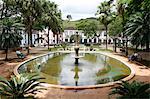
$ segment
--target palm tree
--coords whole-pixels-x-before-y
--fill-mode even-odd
[[[43,21],[45,25],[45,27],[48,27],[48,50],[49,48],[49,31],[52,30],[54,36],[56,33],[57,37],[57,44],[58,42],[58,32],[59,34],[62,30],[62,26],[61,13],[58,9],[57,5],[53,2],[48,1],[44,1],[46,2],[43,4],[44,9],[47,9],[45,10],[44,10]]]
[[[9,80],[7,80],[1,77],[0,80],[0,95],[1,95],[7,98],[16,99],[22,99],[29,98],[33,97],[31,98],[33,99],[34,96],[33,95],[37,93],[35,92],[39,92],[45,88],[42,88],[41,83],[43,82],[39,82],[40,79],[44,79],[40,77],[36,74],[32,75],[34,74],[22,74],[18,77],[13,77]]]
[[[2,29],[2,33],[0,35],[0,47],[4,49],[5,49],[6,56],[5,60],[8,60],[7,56],[8,52],[9,47],[10,48],[14,48],[19,47],[21,43],[22,38],[21,34],[20,36],[18,32],[21,28],[20,26],[22,25],[19,23],[16,22],[18,21],[13,21],[15,20],[8,18],[4,18],[6,19],[1,20],[0,24]]]
[[[123,28],[122,32],[123,34],[122,39],[123,37],[123,44],[122,45],[123,47],[125,43],[124,38],[124,33],[125,19],[125,8],[126,4],[121,2],[123,0],[119,0],[118,2],[117,9],[118,15],[121,16],[122,20],[122,24]]]
[[[126,48],[125,53],[127,57],[128,53],[128,37],[126,36],[125,38],[125,31],[124,33],[125,29],[125,23],[126,25],[128,11],[127,10],[127,5],[130,4],[131,1],[134,1],[132,0],[118,0],[117,4],[118,2],[117,9],[118,15],[121,16],[122,20],[122,24],[123,28],[122,33],[124,34],[122,35],[123,41],[123,48],[125,44],[125,40],[124,40],[126,37]]]
[[[112,13],[111,9],[113,5],[112,4],[113,0],[111,0],[107,2],[107,1],[102,2],[98,7],[97,13],[95,14],[100,15],[99,18],[100,22],[104,25],[106,33],[106,50],[107,48],[107,36],[108,32],[107,34],[108,30],[108,25],[112,22],[113,18],[113,11]]]
[[[146,99],[150,98],[150,84],[148,83],[146,83],[134,81],[130,83],[129,83],[125,81],[123,81],[123,82],[119,84],[119,86],[112,88],[112,93],[111,91],[110,95],[117,94],[120,96],[117,98],[126,99]]]
[[[150,28],[149,23],[150,25],[149,21],[150,13],[136,13],[138,14],[133,14],[135,15],[131,16],[129,21],[126,25],[126,27],[125,34],[130,36],[131,37],[130,39],[132,44],[136,46],[136,49],[139,45],[144,46],[146,46],[146,50],[149,51],[150,33],[149,35]]]

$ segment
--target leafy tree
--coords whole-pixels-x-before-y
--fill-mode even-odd
[[[109,35],[113,36],[117,36],[116,37],[120,35],[123,30],[122,19],[120,16],[118,16],[114,19],[116,20],[113,20],[109,26]]]
[[[129,39],[131,39],[131,43],[136,46],[136,49],[139,45],[143,46],[147,46],[146,47],[147,52],[149,50],[150,34],[149,35],[150,27],[150,18],[149,20],[150,16],[150,13],[136,13],[138,14],[133,14],[135,15],[131,16],[129,21],[126,25],[126,30],[125,32],[127,36],[128,34],[131,38]]]
[[[48,26],[50,31],[50,29],[54,32],[54,36],[55,34],[57,35],[63,30],[62,27],[61,13],[58,9],[56,4],[47,0],[3,0],[2,4],[2,7],[0,7],[1,11],[0,10],[1,18],[2,20],[4,17],[8,17],[12,18],[13,17],[17,17],[19,16],[22,21],[23,25],[24,23],[25,30],[28,34],[28,55],[29,53],[29,46],[32,46],[32,34],[33,30],[38,30],[42,31],[44,29],[44,25],[46,27]],[[44,22],[43,20],[44,18]]]
[[[120,96],[117,98],[126,99],[146,99],[150,98],[150,84],[148,83],[134,81],[130,83],[129,83],[125,81],[121,82],[123,83],[118,84],[119,86],[112,88],[112,93],[111,91],[110,95],[114,94],[118,94]]]
[[[6,17],[9,18],[7,17],[18,16],[15,14],[19,14],[18,13],[17,9],[18,10],[12,3],[14,3],[14,0],[1,0],[0,5],[0,19],[2,19]]]
[[[149,32],[149,28],[150,20],[149,22],[150,15],[149,11],[150,7],[150,1],[148,0],[119,0],[119,2],[117,2],[121,5],[124,5],[125,10],[123,11],[126,18],[125,17],[126,22],[125,20],[123,27],[124,25],[123,35],[126,32],[126,36],[128,36],[128,34],[131,38],[131,43],[136,46],[136,49],[139,45],[146,46],[146,50],[149,50],[149,37],[150,39]],[[122,12],[122,10],[119,11]],[[125,29],[126,31],[124,31]],[[139,18],[140,17],[142,18]],[[141,23],[138,23],[139,22]],[[146,24],[143,24],[144,23]],[[140,43],[141,42],[143,43]]]
[[[33,75],[29,74],[22,74],[18,77],[13,77],[9,80],[3,79],[5,78],[0,78],[0,95],[4,96],[8,98],[15,99],[22,99],[31,98],[35,97],[33,95],[37,93],[35,92],[39,92],[45,88],[42,88],[41,83],[43,82],[39,82],[40,79],[44,79],[35,74],[34,75],[32,74]]]
[[[62,42],[64,43],[61,43],[61,47],[65,50],[65,48],[66,48],[68,44],[66,42]]]
[[[36,21],[36,20],[40,19],[43,11],[41,4],[42,1],[40,0],[14,0],[13,6],[14,4],[18,10],[20,15],[21,15],[23,22],[23,23],[25,26],[25,30],[28,34],[28,48],[27,52],[29,55],[30,51],[29,53],[29,47],[32,46],[33,46],[32,41],[32,35],[33,27]]]
[[[126,15],[127,14],[126,11],[127,2],[128,4],[130,0],[125,1],[123,0],[118,0],[117,4],[118,2],[117,7],[117,15],[121,17],[122,18],[122,22],[121,23],[123,27],[121,32],[120,30],[120,35],[122,32],[123,36],[122,34],[123,42],[123,47],[125,44],[125,40],[124,42],[125,34],[124,33],[125,29],[124,29],[126,22],[126,17],[127,19]]]
[[[58,42],[58,35],[62,30],[63,32],[62,24],[61,13],[60,9],[59,11],[57,6],[54,2],[46,1],[45,2],[43,5],[43,8],[47,10],[44,10],[43,16],[43,20],[45,27],[48,27],[48,46],[49,44],[49,31],[52,30],[53,34],[53,35],[57,35],[57,44]],[[48,47],[49,49],[49,46]]]
[[[71,34],[70,39],[71,41],[75,41],[76,43],[76,34],[72,35]],[[82,38],[81,35],[79,35],[79,42]]]
[[[78,30],[82,30],[84,34],[87,38],[91,38],[95,36],[97,32],[98,28],[96,23],[93,21],[81,21],[80,23],[76,24],[76,26]]]
[[[111,1],[105,1],[101,3],[98,7],[97,13],[95,14],[99,15],[99,19],[97,19],[101,21],[100,22],[104,25],[106,33],[106,50],[107,48],[107,38],[108,26],[112,21],[114,18],[113,19],[113,14],[112,10],[113,4],[112,5],[113,1],[114,0],[109,0]]]
[[[20,34],[19,36],[19,30],[23,28],[21,28],[22,25],[16,21],[13,20],[15,19],[10,18],[12,19],[8,18],[6,18],[0,21],[0,26],[1,26],[0,28],[2,29],[2,33],[0,33],[0,47],[4,49],[6,54],[6,56],[5,60],[9,59],[7,57],[9,47],[10,48],[15,48],[20,46],[22,38]]]

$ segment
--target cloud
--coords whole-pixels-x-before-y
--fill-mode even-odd
[[[51,0],[53,1],[57,4],[58,4],[60,10],[61,8],[62,14],[63,19],[66,19],[66,16],[69,14],[72,16],[73,20],[77,20],[82,18],[93,17],[94,17],[97,10],[97,7],[100,3],[101,2],[105,0]]]

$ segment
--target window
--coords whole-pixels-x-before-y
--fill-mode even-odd
[[[106,32],[104,32],[104,36],[106,36]]]
[[[25,40],[26,38],[26,33],[25,35]]]
[[[92,42],[91,38],[90,40],[89,38],[89,42]]]
[[[34,40],[36,36],[34,34]]]
[[[68,42],[68,39],[65,39],[65,42]]]

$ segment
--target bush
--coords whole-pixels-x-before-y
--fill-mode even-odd
[[[114,94],[118,94],[119,95],[118,98],[129,99],[149,99],[150,97],[150,84],[148,83],[134,81],[130,83],[126,81],[121,81],[123,82],[119,84],[119,86],[112,88],[112,93],[111,91],[110,95]]]
[[[61,45],[61,46],[65,51],[66,46],[67,48],[67,43],[65,42],[64,41]]]
[[[5,99],[9,98],[10,99],[10,98],[13,99],[18,99],[31,98],[32,96],[32,99],[35,97],[33,95],[37,93],[35,92],[40,92],[38,91],[43,90],[42,86],[41,85],[42,82],[39,82],[40,79],[44,79],[35,74],[21,74],[20,77],[13,77],[9,80],[5,80],[7,79],[1,77],[0,80],[0,95],[6,97]]]

